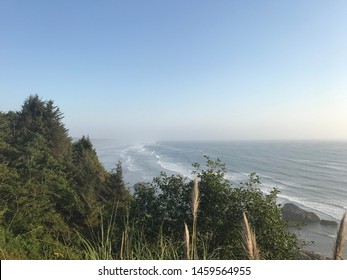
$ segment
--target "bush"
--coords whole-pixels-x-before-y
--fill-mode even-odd
[[[252,173],[248,181],[235,187],[225,178],[226,166],[218,160],[214,161],[207,157],[207,169],[200,169],[200,164],[194,164],[196,169],[193,173],[199,178],[199,189],[200,193],[197,223],[197,239],[201,241],[197,248],[201,255],[208,248],[218,251],[218,258],[227,259],[244,259],[248,257],[243,244],[242,227],[243,213],[247,213],[250,223],[255,231],[258,245],[260,247],[261,257],[265,259],[294,259],[298,257],[300,243],[296,235],[288,232],[286,222],[282,220],[280,208],[276,203],[278,189],[274,189],[266,196],[258,187],[259,177]],[[156,177],[150,185],[143,185],[135,190],[134,215],[139,227],[143,227],[149,238],[157,235],[160,229],[164,235],[169,236],[178,241],[183,238],[184,223],[192,225],[192,192],[193,182],[178,175],[169,176],[164,173]]]

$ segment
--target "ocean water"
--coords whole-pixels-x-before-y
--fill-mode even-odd
[[[137,182],[149,182],[162,171],[168,174],[180,174],[189,178],[193,178],[192,173],[193,169],[192,163],[197,162],[205,166],[204,154],[214,159],[219,158],[222,162],[226,163],[227,171],[226,177],[236,186],[241,182],[246,180],[251,172],[256,172],[260,177],[262,183],[258,187],[267,193],[274,187],[279,188],[278,203],[292,202],[305,209],[314,212],[322,219],[339,221],[347,207],[347,142],[291,141],[293,142],[275,141],[206,142],[159,142],[150,144],[120,145],[111,140],[93,140],[95,147],[101,161],[108,170],[114,168],[119,159],[122,163],[125,180],[130,188]],[[307,249],[320,253],[327,256],[331,256],[332,249],[336,234],[336,228],[316,224],[303,227],[299,232],[302,238],[308,241],[314,241]]]

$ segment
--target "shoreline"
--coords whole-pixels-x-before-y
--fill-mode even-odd
[[[289,231],[297,234],[300,239],[306,242],[306,243],[302,250],[304,254],[310,256],[314,259],[331,259],[333,255],[333,251],[339,227],[339,222],[332,220],[326,220],[322,219],[314,212],[310,212],[292,203],[287,203],[282,208],[283,219],[287,221],[289,226],[288,227]],[[344,252],[344,259],[347,259],[347,249]]]
[[[110,145],[99,145],[99,151],[104,162],[109,168],[116,157],[124,163],[124,176],[127,183],[127,188],[132,189],[137,182],[149,182],[162,171],[172,175],[178,173],[182,168],[189,172],[191,168],[190,161],[196,161],[202,164],[201,155],[203,153],[215,158],[220,158],[228,167],[228,171],[231,175],[230,181],[234,182],[235,187],[239,181],[247,180],[247,170],[253,170],[260,176],[262,184],[258,187],[265,193],[276,186],[280,191],[276,201],[283,206],[286,202],[294,203],[306,211],[313,211],[322,220],[332,221],[339,223],[345,209],[346,194],[343,183],[347,181],[346,173],[341,171],[346,167],[342,165],[346,149],[345,144],[329,145],[325,142],[317,141],[287,141],[280,143],[271,141],[255,142],[236,141],[229,145],[230,141],[223,142],[223,146],[215,142],[198,142],[199,145],[192,146],[196,141],[189,142],[185,141],[162,141],[152,145],[128,145],[115,149]],[[330,227],[318,224],[302,225],[300,230],[294,229],[301,239],[308,243],[302,250],[315,252],[327,257],[331,256],[336,237],[337,227]],[[162,166],[163,162],[167,165]]]

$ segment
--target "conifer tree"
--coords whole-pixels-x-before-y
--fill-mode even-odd
[[[22,107],[21,111],[18,112],[18,130],[17,134],[20,138],[22,143],[28,141],[37,133],[43,136],[47,140],[49,148],[55,156],[67,155],[70,150],[70,144],[71,140],[68,136],[68,132],[63,123],[62,122],[63,116],[58,107],[54,106],[52,99],[48,101],[43,101],[36,95],[32,95],[27,98]]]

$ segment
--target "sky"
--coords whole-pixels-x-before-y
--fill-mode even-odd
[[[18,110],[29,95],[37,94],[44,100],[52,100],[64,115],[63,121],[71,137],[111,138],[133,141],[186,140],[284,140],[300,139],[347,140],[347,0],[241,1],[225,0],[148,0],[100,1],[92,0],[70,1],[0,0],[0,111]]]

